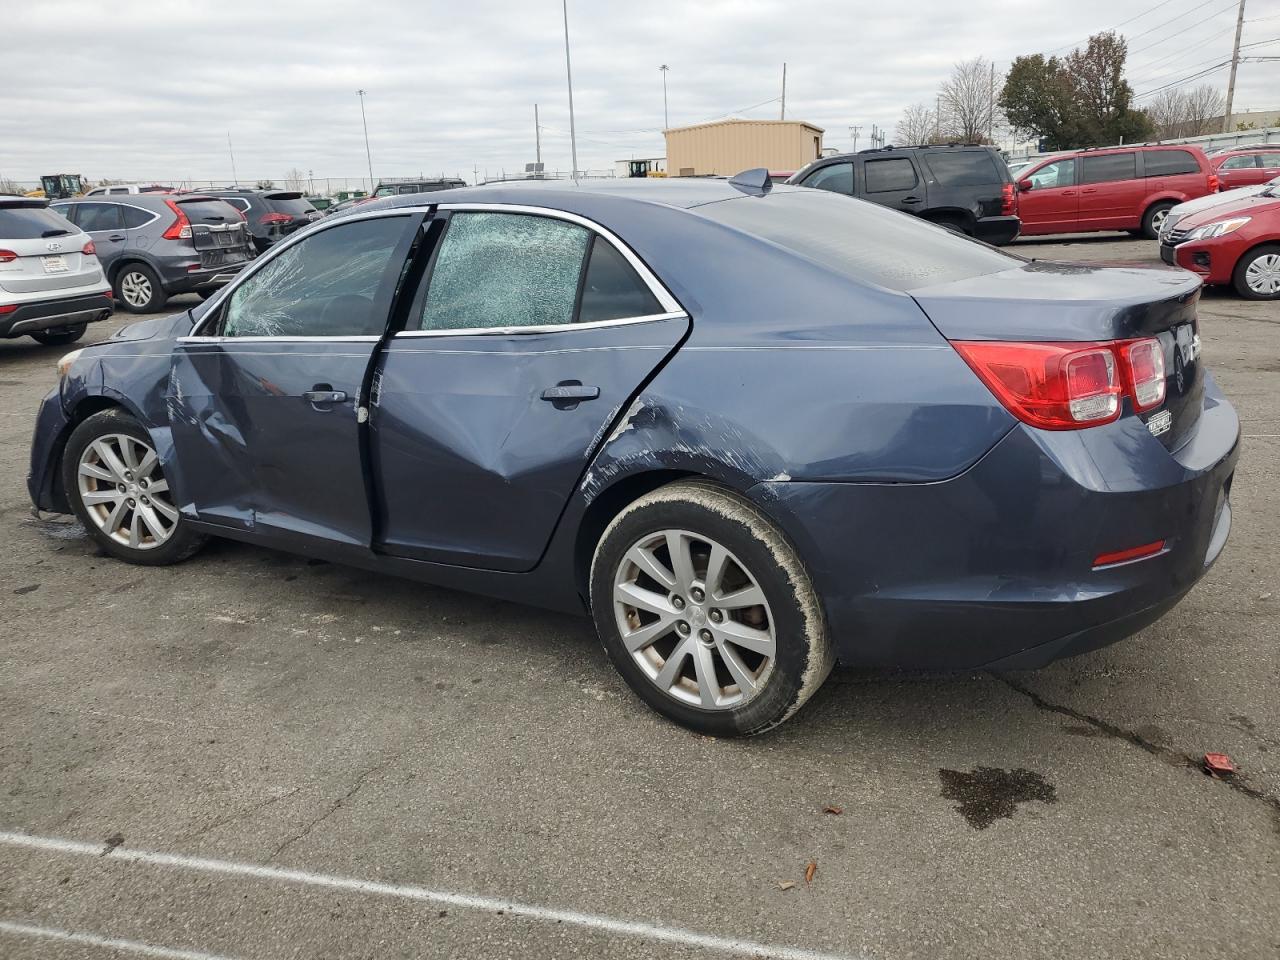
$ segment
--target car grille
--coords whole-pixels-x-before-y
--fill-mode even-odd
[[[1179,229],[1175,228],[1162,231],[1160,242],[1166,245],[1175,246],[1185,241],[1192,231],[1189,229]]]

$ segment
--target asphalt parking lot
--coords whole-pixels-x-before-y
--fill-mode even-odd
[[[1200,310],[1204,356],[1241,415],[1245,446],[1232,491],[1236,522],[1224,557],[1180,606],[1132,640],[1031,674],[837,674],[796,719],[750,742],[703,739],[659,719],[623,686],[587,622],[223,541],[176,568],[134,568],[105,559],[66,518],[32,519],[24,483],[34,413],[62,351],[26,340],[0,341],[0,803],[0,956],[70,958],[140,955],[196,958],[604,957],[977,958],[1277,957],[1280,949],[1280,611],[1280,308],[1209,291]],[[1157,260],[1155,243],[1110,237],[1018,244],[1023,255],[1080,260]],[[1229,753],[1241,771],[1232,781],[1204,776],[1197,762],[1206,751]],[[91,329],[84,342],[102,339],[130,319],[122,314]]]

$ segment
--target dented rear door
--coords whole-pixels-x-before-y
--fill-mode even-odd
[[[537,563],[593,451],[637,391],[686,336],[691,320],[662,286],[619,240],[561,218],[485,211],[455,211],[431,269],[410,311],[408,327],[388,343],[375,377],[371,405],[371,461],[378,486],[378,548],[395,556],[499,570],[524,571]]]

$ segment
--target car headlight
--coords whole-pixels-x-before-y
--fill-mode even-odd
[[[1215,238],[1231,233],[1250,222],[1251,217],[1239,217],[1207,224],[1195,229],[1188,235],[1187,240],[1197,240]]]
[[[71,367],[79,358],[84,352],[83,348],[69,352],[58,360],[56,367],[58,376],[60,380],[66,377]]]

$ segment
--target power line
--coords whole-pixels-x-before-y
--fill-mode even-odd
[[[1150,74],[1153,68],[1222,37],[1231,34],[1234,29],[1234,25],[1210,37],[1199,40],[1171,54],[1167,54],[1145,64],[1137,72],[1142,80],[1130,82],[1144,82],[1153,78]]]
[[[1137,15],[1103,30],[1102,32],[1106,32],[1117,29],[1145,16],[1166,5],[1173,0],[1162,0],[1158,3]],[[1051,54],[1061,50],[1071,49],[1078,46],[1083,43],[1087,43],[1088,37],[1083,40],[1077,41],[1060,47],[1045,51],[1044,54]]]
[[[1143,98],[1173,87],[1179,86],[1212,73],[1230,64],[1232,60],[1228,59],[1220,62],[1213,66],[1183,78],[1135,95],[1134,100]]]
[[[1230,9],[1237,7],[1237,0],[1230,0],[1227,4],[1210,13],[1194,24],[1152,43],[1138,49],[1127,51],[1130,56],[1158,46],[1174,38],[1192,30],[1213,19]],[[1195,12],[1198,8],[1194,10],[1188,12]]]

